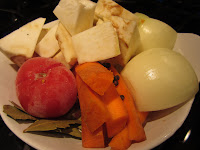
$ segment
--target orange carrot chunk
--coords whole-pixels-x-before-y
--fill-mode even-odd
[[[139,142],[144,141],[146,138],[145,132],[141,122],[140,121],[137,111],[132,99],[127,97],[124,98],[124,103],[127,110],[129,114],[129,117],[127,125],[128,127],[129,135],[129,139],[134,141]]]
[[[138,115],[141,123],[143,124],[147,118],[147,117],[149,113],[150,112],[139,112],[138,110]]]
[[[95,62],[89,62],[77,66],[75,69],[76,72],[85,83],[93,90],[100,95],[103,95],[113,81],[113,73],[106,68],[104,66],[99,63]]]
[[[134,141],[139,142],[145,140],[146,138],[145,132],[141,122],[140,123],[139,114],[138,116],[139,111],[136,108],[133,97],[132,96],[124,81],[121,76],[113,66],[110,67],[110,68],[114,75],[114,76],[118,75],[119,76],[118,85],[117,84],[116,89],[119,94],[119,95],[123,95],[124,100],[123,101],[129,115],[129,118],[127,124],[129,136],[129,139]]]
[[[129,148],[131,146],[132,142],[129,138],[127,125],[122,131],[113,137],[109,144],[109,145],[111,148],[111,150],[125,150]]]
[[[107,134],[109,138],[113,137],[114,136],[120,132],[125,126],[127,122],[128,118],[128,114],[125,107],[123,102],[116,90],[116,89],[114,85],[115,84],[111,84],[107,91],[105,93],[102,97],[102,100],[108,109],[109,113],[111,116],[111,118],[107,121],[106,122]]]
[[[80,106],[82,119],[86,124],[91,132],[93,132],[96,130],[106,122],[109,118],[109,113],[107,108],[103,102],[101,100],[100,96],[90,89],[81,79],[77,74],[76,77],[76,78],[78,90],[78,95]]]
[[[105,138],[106,134],[105,136],[105,129],[104,125],[101,126],[96,130],[92,133],[88,128],[88,127],[84,119],[83,118],[85,117],[82,117],[82,146],[85,148],[104,148],[106,147]]]

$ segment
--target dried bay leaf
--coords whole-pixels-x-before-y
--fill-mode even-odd
[[[32,121],[38,120],[36,118],[20,110],[13,106],[8,105],[4,105],[3,108],[3,112],[5,113],[12,118],[16,120],[34,120]]]
[[[36,121],[32,124],[26,129],[25,128],[24,132],[37,131],[50,131],[54,130],[59,129],[70,127],[71,123],[72,125],[75,124],[80,124],[82,123],[78,120],[52,120],[40,119],[42,120],[38,120]]]
[[[81,125],[78,127],[81,132],[82,132],[82,126]]]
[[[64,115],[59,118],[61,119],[74,120],[75,120],[81,116],[80,108],[79,110],[73,109]]]
[[[78,104],[73,107],[68,113],[63,116],[59,117],[55,120],[49,119],[43,119],[39,120],[39,119],[32,116],[27,113],[24,109],[14,102],[13,101],[9,101],[13,104],[13,106],[9,105],[4,105],[3,108],[5,109],[3,109],[6,114],[17,121],[35,121],[35,122],[31,124],[28,128],[23,131],[26,132],[38,134],[39,132],[42,136],[41,132],[42,133],[47,136],[50,135],[47,133],[51,133],[51,137],[54,133],[56,137],[57,134],[68,136],[76,139],[80,139],[80,141],[82,137],[81,134],[81,125],[80,108]]]
[[[78,128],[72,128],[71,132],[67,133],[70,135],[74,137],[81,138],[82,138],[81,130]]]
[[[80,139],[82,138],[81,130],[79,128],[69,127],[70,128],[60,129],[56,129],[55,132],[56,132],[69,135],[75,138]]]
[[[26,113],[27,113],[24,109],[14,102],[13,101],[9,101],[13,104],[13,106],[22,111]]]

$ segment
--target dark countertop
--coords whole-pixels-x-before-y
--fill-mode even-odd
[[[174,28],[177,32],[182,33],[194,33],[200,35],[200,0],[153,0],[149,1],[139,0],[115,0],[120,4],[129,10],[133,12],[140,12],[145,14],[149,16],[160,20],[168,24]],[[43,17],[47,18],[47,22],[57,19],[52,12],[59,0],[42,0],[38,1],[24,0],[1,0],[0,3],[0,38],[4,36],[25,24],[30,21],[39,17]],[[160,145],[153,149],[156,150],[196,150],[200,149],[200,122],[200,95],[198,91],[190,112],[187,118],[181,127],[176,132],[172,137]],[[14,135],[7,127],[4,123],[0,117],[0,149],[5,150],[9,149],[16,150],[34,150],[33,148],[26,144]],[[188,139],[185,142],[184,139],[189,130],[191,131]]]

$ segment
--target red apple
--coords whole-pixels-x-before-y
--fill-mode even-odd
[[[62,64],[51,58],[35,57],[37,58],[32,58],[26,61],[20,68],[17,74],[16,81],[16,90],[18,98],[21,104],[25,111],[32,115],[36,117],[43,118],[49,118],[58,117],[68,112],[72,107],[74,105],[77,98],[77,92],[76,81],[73,73]]]

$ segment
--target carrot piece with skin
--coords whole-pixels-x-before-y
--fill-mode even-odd
[[[107,122],[106,120],[106,125],[108,138],[110,138],[114,136],[120,132],[126,125],[128,118],[128,114],[125,107],[123,102],[116,90],[116,89],[114,85],[115,84],[111,84],[107,91],[105,93],[102,97],[102,100],[108,109],[109,113],[111,116],[111,117]]]
[[[126,107],[129,114],[129,118],[127,123],[129,134],[129,139],[134,141],[139,142],[146,140],[146,135],[144,129],[137,113],[137,111],[134,104],[132,100],[127,98],[124,99],[124,101],[125,107]]]
[[[137,109],[135,105],[133,97],[127,87],[124,81],[121,76],[113,66],[110,67],[110,68],[114,75],[114,76],[118,75],[119,76],[118,85],[117,84],[116,89],[119,94],[124,96],[124,104],[126,108],[129,115],[129,118],[127,124],[128,131],[129,135],[129,139],[137,142],[144,141],[146,138],[145,132],[141,122],[140,121],[138,113],[140,113]]]
[[[141,123],[143,124],[147,118],[147,117],[149,113],[150,112],[139,112],[138,110],[138,115]]]
[[[81,115],[83,117],[82,120],[87,124],[88,128],[91,132],[94,132],[96,130],[106,122],[110,117],[108,110],[104,103],[101,101],[101,97],[89,88],[81,79],[77,74],[76,76],[77,85],[78,91],[78,96],[80,105]]]
[[[132,144],[132,140],[129,139],[128,129],[127,125],[122,131],[113,137],[109,144],[109,145],[111,148],[111,150],[124,150],[128,149],[131,145]]]
[[[85,83],[93,90],[100,95],[104,95],[105,92],[113,81],[113,73],[106,68],[102,65],[100,63],[94,62],[86,62],[88,63],[81,64],[77,66],[76,66],[75,70],[76,72]]]
[[[100,126],[99,128],[92,133],[88,128],[88,127],[85,121],[84,117],[82,117],[82,146],[85,148],[105,148],[107,146],[105,141],[106,137],[105,132],[105,125]]]

